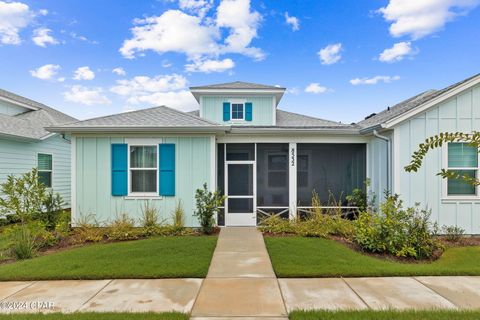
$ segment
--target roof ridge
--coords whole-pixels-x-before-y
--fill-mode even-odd
[[[192,118],[198,120],[200,120],[207,123],[212,125],[221,126],[221,124],[211,121],[205,119],[195,115],[176,109],[165,106],[163,106],[163,107],[178,113],[182,115],[184,115]]]
[[[140,112],[147,110],[151,110],[160,108],[165,106],[157,106],[153,107],[147,108],[142,109],[132,110],[119,113],[112,114],[96,117],[83,120],[79,120],[75,122],[69,123],[67,124],[70,125],[79,123],[93,120],[104,119],[117,116],[122,114],[122,115],[135,113]]]

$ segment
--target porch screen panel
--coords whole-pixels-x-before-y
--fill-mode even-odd
[[[299,206],[311,206],[312,191],[315,190],[318,194],[322,203],[327,204],[330,192],[334,197],[337,202],[340,198],[345,205],[345,196],[351,194],[354,188],[365,188],[364,183],[366,179],[366,144],[297,144],[297,199]]]
[[[289,189],[288,144],[273,143],[271,144],[257,144],[257,206],[276,207],[289,207]]]
[[[224,151],[225,145],[223,144],[218,144],[217,147],[217,190],[223,195],[225,194],[224,189],[225,177],[224,173],[225,167],[224,169],[225,163],[225,158]]]

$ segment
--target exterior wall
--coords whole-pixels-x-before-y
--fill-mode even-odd
[[[12,174],[19,175],[28,171],[37,166],[37,153],[45,153],[53,155],[53,178],[52,187],[54,192],[59,192],[65,202],[65,207],[70,207],[71,199],[71,195],[70,188],[71,184],[70,179],[70,163],[71,147],[70,142],[64,139],[59,135],[55,135],[45,140],[38,142],[28,142],[0,139],[0,183],[4,183],[8,175]]]
[[[407,206],[418,202],[432,210],[432,218],[441,225],[457,225],[465,229],[467,233],[480,234],[480,198],[473,200],[459,200],[442,198],[444,179],[435,175],[447,165],[442,160],[446,151],[443,147],[431,150],[428,154],[420,170],[415,173],[404,172],[403,167],[409,163],[411,155],[417,148],[419,143],[423,142],[426,138],[441,132],[468,132],[480,130],[480,86],[476,86],[463,92],[452,98],[405,122],[398,125],[395,129],[395,143],[394,148],[395,152],[394,191],[402,196]]]
[[[384,194],[389,188],[388,174],[391,169],[387,164],[387,153],[388,151],[387,142],[374,136],[371,139],[368,143],[367,150],[367,176],[370,182],[369,191],[370,195],[375,195],[377,205],[384,198]],[[391,139],[391,133],[382,133],[382,135]]]
[[[186,226],[198,226],[197,218],[193,216],[195,205],[195,191],[206,182],[210,186],[212,179],[212,171],[211,164],[214,145],[214,137],[205,136],[157,137],[164,143],[174,143],[176,147],[176,192],[174,197],[135,198],[122,196],[118,197],[111,196],[111,143],[125,143],[126,137],[74,137],[74,181],[74,190],[75,196],[72,219],[78,219],[82,216],[93,215],[98,222],[103,223],[113,220],[119,214],[126,213],[137,221],[141,218],[143,207],[148,201],[159,209],[160,219],[170,219],[177,201],[181,200],[185,213],[185,220]]]
[[[241,125],[273,125],[274,123],[275,98],[272,96],[253,96],[248,97],[228,96],[205,96],[201,97],[200,112],[201,117],[217,123]],[[231,121],[223,122],[223,103],[233,99],[245,99],[245,102],[252,102],[253,107],[252,109],[253,113],[252,117],[252,121]]]
[[[1,101],[0,99],[0,114],[2,114],[12,116],[22,113],[28,110],[30,110],[23,107],[8,103],[9,102]]]

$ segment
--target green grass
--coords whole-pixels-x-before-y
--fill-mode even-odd
[[[0,280],[36,280],[59,279],[99,279],[122,278],[166,278],[205,277],[216,245],[217,237],[213,236],[183,236],[181,237],[159,237],[143,240],[105,244],[95,244],[50,254],[27,260],[8,264],[0,265]]]
[[[264,237],[271,258],[274,269],[278,277],[341,277],[386,276],[440,275],[480,275],[480,247],[464,247],[450,248],[445,251],[441,258],[431,263],[403,263],[386,260],[366,255],[353,250],[335,241],[318,238],[286,237]]]
[[[103,313],[85,313],[63,314],[58,313],[45,315],[41,314],[30,314],[0,315],[0,320],[186,320],[189,318],[187,314],[173,313]]]
[[[393,320],[415,320],[419,319],[426,320],[475,320],[480,319],[480,311],[396,311],[370,311],[295,311],[289,314],[289,319],[294,320]]]

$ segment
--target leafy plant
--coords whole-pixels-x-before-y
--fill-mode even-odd
[[[465,230],[457,226],[448,226],[444,225],[443,227],[442,225],[442,232],[445,237],[447,241],[454,242],[458,242],[463,238],[465,234]]]
[[[260,222],[259,229],[263,232],[273,234],[292,234],[296,233],[296,229],[294,223],[286,219],[284,219],[278,216],[273,215],[265,218]]]
[[[115,218],[112,223],[108,225],[107,230],[107,235],[108,239],[113,240],[121,241],[130,240],[134,240],[139,238],[141,234],[141,230],[135,228],[135,221],[129,217],[126,213],[122,213]]]
[[[143,229],[143,234],[146,236],[150,236],[158,233],[159,225],[160,227],[159,218],[159,213],[158,209],[154,206],[148,201],[147,201],[142,208],[142,216],[140,219],[140,223]]]
[[[388,195],[385,201],[380,206],[380,213],[375,213],[367,211],[361,212],[358,218],[354,223],[355,228],[354,241],[360,245],[366,251],[391,254],[400,257],[411,257],[417,259],[423,259],[432,257],[435,252],[442,248],[435,237],[436,233],[436,225],[432,225],[430,221],[430,212],[426,210],[420,210],[417,206],[404,209],[403,204],[398,195]]]
[[[13,235],[13,244],[11,249],[12,255],[18,260],[30,259],[36,255],[37,250],[37,246],[35,240],[35,235],[31,231],[26,225],[22,225],[18,228],[15,228]]]
[[[77,244],[81,243],[90,242],[100,242],[105,238],[104,231],[96,220],[94,215],[91,214],[87,215],[83,215],[81,214],[79,218],[74,223],[75,227],[73,231],[74,235],[72,242]]]
[[[196,204],[196,210],[194,214],[198,219],[203,233],[207,234],[211,234],[213,232],[215,224],[215,217],[218,213],[222,204],[225,199],[225,196],[221,195],[218,191],[212,192],[207,189],[207,184],[205,183],[202,189],[197,189],[195,194]]]
[[[60,216],[63,210],[62,207],[64,202],[59,193],[53,194],[55,193],[51,192],[46,193],[45,197],[42,204],[42,210],[34,214],[33,218],[44,222],[45,226],[47,230],[51,231],[55,230],[57,224]]]
[[[179,200],[176,204],[175,208],[172,214],[173,228],[176,232],[181,232],[184,230],[185,226],[185,214],[181,200]]]

